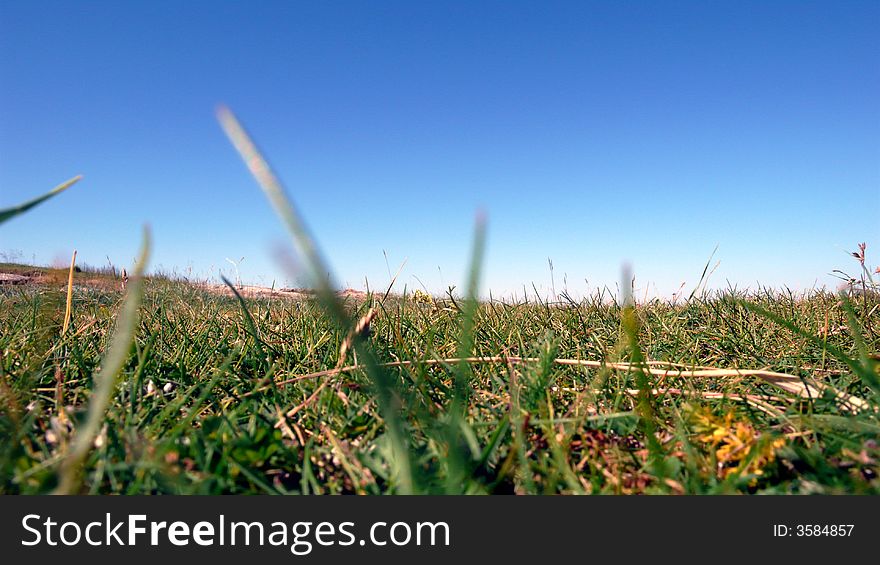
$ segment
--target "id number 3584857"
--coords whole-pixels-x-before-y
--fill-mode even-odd
[[[852,537],[854,529],[854,524],[798,524],[794,525],[784,524],[773,524],[773,537]]]

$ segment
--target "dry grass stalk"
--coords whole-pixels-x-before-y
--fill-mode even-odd
[[[297,438],[293,431],[290,427],[287,421],[285,416],[277,405],[275,405],[276,414],[278,418],[278,425],[275,427],[280,427],[283,434],[287,436],[289,439],[295,443],[300,440],[299,444],[303,446],[302,438]]]
[[[554,362],[560,365],[599,368],[610,368],[627,371],[640,370],[661,379],[672,378],[704,378],[757,377],[774,386],[803,398],[820,398],[827,391],[834,395],[843,409],[854,412],[875,409],[865,400],[836,390],[832,387],[803,377],[760,369],[717,369],[709,368],[687,369],[684,365],[655,361],[640,365],[623,362],[606,362],[589,360],[556,358]],[[431,359],[389,362],[381,364],[382,367],[400,367],[418,365],[447,365],[464,362],[473,364],[482,363],[497,363],[518,364],[540,362],[536,357],[484,356],[480,357]],[[364,368],[356,364],[303,375],[275,383],[275,387],[307,379],[324,377],[357,370]]]
[[[72,313],[72,304],[73,282],[77,251],[74,249],[71,261],[69,272],[67,293],[66,308],[62,331],[62,335],[67,333]]]
[[[336,365],[336,369],[343,367],[348,353],[352,346],[355,338],[358,335],[365,339],[369,335],[370,329],[370,322],[374,319],[378,311],[371,307],[366,314],[359,319],[354,329],[350,331],[341,344],[338,361]],[[355,358],[355,365],[357,363]]]
[[[63,373],[60,367],[56,365],[55,370],[56,387],[55,388],[55,407],[57,416],[62,423],[67,423],[68,419],[64,407],[64,378]]]
[[[324,388],[327,386],[328,381],[323,381],[316,389],[308,398],[293,408],[287,411],[285,414],[286,417],[291,418],[304,408],[313,402]],[[275,427],[277,428],[280,427],[280,423],[276,423]]]
[[[779,397],[762,397],[757,395],[739,394],[733,394],[720,392],[706,391],[691,391],[672,388],[673,389],[652,389],[651,393],[655,395],[665,395],[688,396],[710,399],[731,399],[743,401],[777,419],[783,415],[783,411],[765,401],[772,400],[782,403],[786,403],[786,399]],[[626,393],[634,397],[640,392],[636,389],[628,389]]]

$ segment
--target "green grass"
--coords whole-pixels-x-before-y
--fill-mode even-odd
[[[798,297],[783,291],[694,293],[684,302],[617,303],[600,294],[580,301],[506,303],[477,301],[485,224],[478,218],[466,295],[445,297],[374,295],[361,302],[339,300],[320,250],[274,173],[232,113],[221,108],[220,122],[293,238],[316,289],[312,299],[259,298],[213,295],[200,287],[162,277],[133,278],[123,296],[113,267],[74,274],[73,319],[64,333],[66,271],[45,269],[39,285],[0,286],[0,493],[230,493],[234,494],[537,493],[879,493],[880,297],[860,246],[861,275],[844,279],[866,290],[852,299],[821,291]],[[64,188],[3,213],[2,221],[28,210]],[[378,312],[368,334],[352,330],[372,309]],[[4,272],[33,273],[34,267],[2,264]],[[134,274],[145,267],[146,245]]]
[[[799,298],[779,293],[705,295],[677,305],[656,301],[628,310],[593,298],[576,303],[477,303],[470,323],[466,301],[454,296],[431,303],[398,296],[343,305],[348,317],[356,318],[372,306],[379,310],[368,343],[379,363],[462,357],[462,329],[471,324],[472,356],[534,357],[536,362],[424,363],[385,368],[388,402],[404,434],[409,476],[401,476],[400,456],[377,401],[377,383],[361,369],[274,385],[335,367],[345,334],[318,301],[243,299],[213,295],[186,284],[158,278],[146,281],[140,318],[94,447],[84,457],[82,493],[384,493],[407,492],[482,493],[719,493],[742,492],[809,493],[878,493],[879,421],[874,411],[848,412],[830,397],[798,398],[757,378],[659,378],[640,371],[556,364],[555,359],[630,361],[636,351],[646,359],[720,368],[762,368],[811,378],[877,405],[877,395],[852,364],[877,376],[877,296],[848,310],[837,295],[821,293]],[[61,336],[65,295],[62,285],[6,287],[0,293],[0,493],[43,493],[57,488],[60,464],[78,430],[84,428],[98,366],[110,342],[123,297],[120,291],[76,288],[71,329]],[[738,422],[752,459],[718,461],[723,444],[700,440],[709,425],[736,435]],[[279,414],[308,400],[326,378],[329,383],[285,423],[292,436],[276,426]],[[734,396],[755,395],[777,411],[768,413]],[[803,335],[774,322],[767,313],[800,329]],[[656,387],[684,393],[647,394]],[[727,398],[702,398],[704,393],[727,393]],[[72,424],[64,424],[58,410],[64,410]],[[57,398],[57,372],[63,385]]]

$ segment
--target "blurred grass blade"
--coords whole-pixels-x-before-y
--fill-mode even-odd
[[[475,320],[478,304],[479,283],[485,245],[485,228],[486,222],[484,214],[480,213],[476,217],[474,240],[467,287],[467,295],[462,310],[462,326],[461,333],[458,343],[458,355],[459,359],[465,359],[475,354],[473,351],[474,345]],[[465,406],[470,390],[469,384],[472,376],[472,369],[470,364],[462,360],[458,365],[456,377],[456,401],[462,403],[460,407]]]
[[[461,311],[461,330],[458,341],[458,356],[461,360],[456,364],[453,402],[448,412],[443,435],[447,450],[446,457],[446,494],[464,494],[469,479],[475,468],[475,458],[468,447],[467,436],[473,434],[465,418],[473,377],[473,368],[465,359],[473,355],[475,320],[478,304],[479,281],[485,242],[485,216],[480,212],[476,218],[474,239],[465,299]]]
[[[649,382],[646,362],[639,341],[639,323],[634,304],[630,298],[624,301],[625,305],[621,313],[621,324],[626,341],[630,349],[630,360],[638,391],[636,398],[636,411],[639,416],[639,423],[647,444],[649,460],[655,473],[662,478],[665,473],[663,462],[664,454],[662,446],[657,438],[657,416],[651,392],[651,383]]]
[[[639,416],[639,424],[647,445],[649,462],[654,473],[662,480],[666,474],[664,459],[665,455],[663,447],[657,437],[658,419],[651,392],[651,384],[648,378],[649,370],[639,340],[640,323],[636,310],[633,294],[633,277],[630,265],[625,265],[622,271],[622,289],[623,297],[620,323],[623,334],[624,341],[629,347],[629,352],[631,367],[635,377],[638,390],[636,402],[636,411]]]
[[[223,129],[266,195],[274,209],[290,232],[304,262],[309,271],[310,281],[319,291],[332,291],[333,281],[328,279],[327,275],[330,271],[305,223],[286,194],[284,188],[251,138],[231,111],[226,106],[220,106],[217,111],[218,118]]]
[[[128,358],[138,320],[139,307],[142,299],[143,274],[149,257],[150,247],[150,233],[145,227],[142,246],[119,314],[109,348],[105,353],[98,371],[93,375],[94,391],[90,400],[86,421],[76,432],[72,443],[59,468],[59,484],[53,494],[75,494],[79,488],[81,481],[81,466],[92,447],[97,434],[103,424],[108,407],[115,391],[118,376]]]
[[[339,330],[346,333],[354,326],[354,320],[347,313],[342,302],[336,294],[331,270],[323,258],[304,221],[273,171],[251,138],[235,116],[227,107],[221,105],[217,111],[217,117],[226,134],[240,155],[290,233],[300,255],[308,270],[308,275],[322,305],[331,317]],[[385,422],[393,452],[392,463],[399,492],[406,494],[414,492],[417,486],[403,422],[400,416],[400,402],[393,379],[388,371],[379,366],[374,352],[361,334],[355,334],[353,345],[374,387],[380,412]]]
[[[13,207],[0,210],[0,224],[1,224],[25,212],[62,192],[83,178],[79,175],[57,186],[47,193],[43,195],[21,204]]]

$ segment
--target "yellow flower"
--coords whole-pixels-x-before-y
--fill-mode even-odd
[[[710,445],[714,451],[720,477],[724,478],[733,473],[759,476],[764,473],[764,468],[775,460],[777,450],[786,444],[784,438],[768,439],[756,431],[750,422],[736,421],[732,410],[720,418],[707,409],[701,408],[691,413],[691,423],[699,442]],[[754,485],[757,481],[754,477],[750,483]]]
[[[411,296],[411,299],[413,302],[425,304],[433,304],[433,298],[427,293],[417,289]]]

